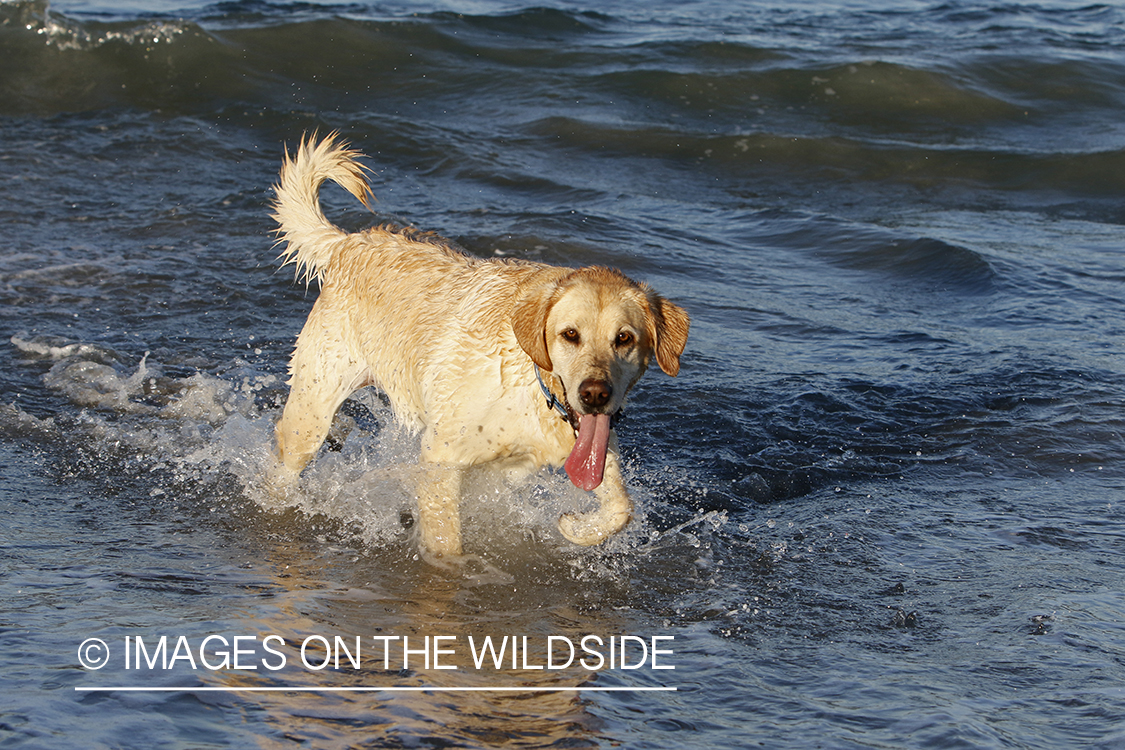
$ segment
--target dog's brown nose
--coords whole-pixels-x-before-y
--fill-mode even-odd
[[[602,380],[590,378],[583,381],[579,388],[579,395],[580,399],[585,406],[592,408],[601,408],[608,404],[613,392],[611,384]]]

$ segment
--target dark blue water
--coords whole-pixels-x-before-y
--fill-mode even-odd
[[[874,3],[220,3],[0,2],[0,685],[2,747],[590,747],[1125,748],[1125,11],[1109,3]],[[516,487],[484,470],[472,478],[467,506],[467,560],[446,570],[421,562],[402,519],[413,499],[390,468],[417,459],[416,439],[397,430],[378,394],[363,392],[344,406],[336,449],[321,452],[295,508],[266,509],[259,486],[293,341],[316,295],[278,269],[268,205],[285,146],[312,130],[340,130],[374,169],[375,215],[335,188],[323,194],[329,216],[350,230],[388,219],[443,233],[476,255],[617,266],[688,308],[694,324],[679,378],[646,375],[619,430],[639,517],[604,549],[574,549],[556,533],[554,519],[584,501],[562,476],[544,474]],[[541,669],[548,637],[578,642],[589,634],[670,649],[669,667]],[[468,643],[527,636],[530,661],[474,667]],[[379,638],[441,638],[455,670],[379,648]],[[359,636],[363,658],[316,670],[300,661],[301,642],[351,645]],[[84,668],[78,646],[96,637],[110,648],[105,668]],[[236,636],[247,650],[237,668],[219,654]],[[164,636],[171,663],[141,663]],[[275,635],[284,666],[262,644]]]

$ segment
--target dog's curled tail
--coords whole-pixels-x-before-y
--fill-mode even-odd
[[[336,182],[370,209],[373,198],[366,179],[366,168],[357,161],[360,154],[338,140],[338,133],[331,133],[318,143],[315,133],[302,140],[295,157],[291,158],[287,150],[277,185],[272,217],[278,222],[279,244],[286,244],[279,258],[285,259],[283,265],[295,264],[298,277],[303,277],[307,284],[314,278],[321,282],[339,240],[346,236],[345,232],[331,223],[324,215],[320,207],[319,190],[325,179]]]

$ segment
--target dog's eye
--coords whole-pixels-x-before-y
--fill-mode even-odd
[[[571,343],[578,343],[580,340],[580,334],[575,328],[567,328],[561,334],[562,338]]]
[[[634,335],[628,331],[622,331],[616,336],[615,345],[618,347],[626,347],[630,345],[634,342]]]

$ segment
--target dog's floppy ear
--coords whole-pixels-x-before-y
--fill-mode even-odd
[[[524,292],[513,309],[511,320],[517,342],[537,366],[546,371],[552,371],[552,363],[547,349],[546,332],[546,320],[556,299],[557,283],[543,283],[531,287]]]
[[[679,368],[679,359],[685,349],[690,325],[689,316],[683,308],[666,300],[652,290],[647,290],[649,308],[648,333],[654,347],[658,364],[663,371],[671,376],[677,375]]]

